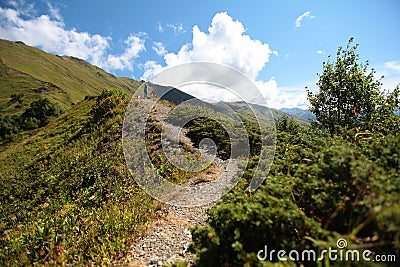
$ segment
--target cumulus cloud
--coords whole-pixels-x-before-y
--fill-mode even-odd
[[[324,51],[320,50],[318,50],[317,53],[319,55],[323,55],[326,53]]]
[[[154,61],[149,61],[144,64],[144,73],[141,79],[148,80],[158,73],[168,68],[185,63],[196,62],[211,62],[223,64],[236,68],[243,73],[254,82],[267,102],[269,106],[274,108],[289,107],[299,107],[306,108],[308,105],[307,96],[304,88],[279,87],[277,82],[274,77],[267,81],[261,81],[257,80],[257,76],[269,61],[271,55],[278,55],[277,51],[272,51],[268,44],[251,38],[250,36],[245,34],[245,28],[241,22],[235,21],[226,13],[216,13],[207,32],[202,32],[196,24],[192,29],[193,37],[192,42],[182,46],[178,52],[174,53],[167,53],[164,55],[165,67]],[[234,101],[243,100],[226,90],[203,84],[199,85],[190,83],[178,88],[201,99],[209,101]],[[258,103],[255,98],[253,103]]]
[[[242,99],[238,98],[237,94],[233,93],[231,90],[212,84],[206,84],[188,83],[190,84],[185,84],[179,87],[179,89],[187,93],[195,96],[203,101],[212,102],[210,103],[222,101],[227,102],[241,101]]]
[[[49,4],[48,5],[50,15],[44,15],[27,17],[24,13],[31,9],[31,14],[35,14],[33,5],[20,6],[22,2],[13,1],[11,5],[15,8],[4,8],[0,7],[0,38],[17,41],[22,41],[27,44],[38,47],[48,52],[57,54],[73,56],[84,59],[98,66],[108,70],[119,69],[132,69],[132,59],[138,56],[139,52],[144,51],[144,38],[140,35],[131,35],[124,41],[127,47],[124,53],[118,56],[108,55],[107,51],[110,47],[111,37],[77,31],[75,28],[67,29],[58,10]]]
[[[267,43],[262,43],[261,41],[251,39],[250,36],[244,34],[245,29],[241,22],[233,20],[226,12],[216,14],[213,19],[207,33],[201,31],[196,24],[192,29],[193,37],[191,44],[184,44],[177,53],[168,53],[163,56],[167,67],[169,67],[185,63],[200,61],[205,61],[224,64],[234,67],[246,74],[250,79],[254,79],[269,60],[271,54],[276,54],[276,52],[272,51]]]
[[[298,17],[297,18],[295,22],[295,27],[298,28],[300,27],[303,20],[303,19],[308,18],[312,19],[316,16],[312,16],[310,11],[307,11],[305,12]]]
[[[289,86],[283,87],[279,86],[274,77],[266,82],[260,81],[256,81],[255,83],[266,100],[269,107],[278,109],[284,107],[288,108],[297,107],[304,109],[308,109],[309,103],[307,98],[307,94],[304,88],[294,86],[290,87]]]
[[[154,42],[152,48],[156,53],[157,55],[162,56],[166,54],[167,52],[167,50],[166,50],[164,45],[162,44],[164,43],[158,42]]]
[[[164,69],[166,69],[161,65],[159,64],[155,61],[147,61],[143,66],[144,71],[142,76],[141,79],[147,81],[152,77],[163,70]]]

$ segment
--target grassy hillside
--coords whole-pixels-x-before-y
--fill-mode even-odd
[[[71,105],[83,100],[86,95],[98,95],[105,88],[119,88],[128,93],[134,92],[140,83],[131,79],[116,77],[85,61],[74,57],[60,56],[49,54],[39,49],[28,46],[20,42],[13,42],[4,40],[0,40],[0,110],[3,115],[22,113],[25,108],[33,101],[45,96],[58,103],[64,110],[68,109]],[[23,94],[22,103],[14,102],[10,101],[12,94]]]
[[[255,104],[248,104],[244,102],[233,102],[231,103],[227,103],[230,107],[242,117],[255,123],[256,122],[249,117],[253,117],[252,113],[254,112],[258,118],[264,122],[268,123],[272,119],[276,120],[286,115],[294,119],[300,123],[300,125],[307,125],[311,122],[308,119],[296,116],[297,115],[287,113],[279,110]]]
[[[134,238],[142,231],[151,217],[152,212],[158,204],[135,184],[126,166],[122,151],[121,130],[124,112],[128,99],[119,93],[103,94],[96,99],[82,101],[44,127],[31,131],[23,132],[23,136],[12,141],[7,145],[2,147],[0,154],[0,179],[2,188],[0,192],[0,231],[2,235],[0,239],[0,266],[16,266],[36,264],[66,264],[87,266],[94,262],[96,265],[109,263]]]
[[[1,123],[19,123],[17,131],[9,139],[0,141],[0,180],[1,184],[0,197],[0,266],[16,266],[38,264],[56,264],[87,265],[93,263],[104,264],[110,261],[146,226],[157,203],[140,189],[132,179],[126,166],[122,151],[121,128],[126,105],[130,95],[139,87],[140,83],[131,79],[116,77],[80,59],[52,55],[22,43],[0,40],[0,118],[10,118],[14,115],[11,120],[5,119]],[[48,124],[37,127],[25,127],[29,119],[40,119],[40,113],[35,114],[32,105],[42,99],[48,99],[63,110],[63,114],[52,117]],[[118,90],[103,90],[106,88],[118,88]]]

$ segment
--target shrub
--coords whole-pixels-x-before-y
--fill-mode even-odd
[[[104,89],[101,94],[97,98],[96,103],[93,107],[91,113],[93,117],[93,122],[98,122],[103,121],[114,116],[115,114],[115,108],[126,100],[127,96],[125,93],[120,90],[116,89]]]
[[[14,135],[23,130],[30,130],[45,126],[47,124],[55,117],[56,117],[62,113],[62,111],[57,104],[50,102],[47,98],[43,98],[38,100],[31,103],[29,108],[24,111],[20,116],[17,115],[7,116],[4,118],[0,118],[0,138],[9,141],[13,139]],[[23,95],[12,95],[12,99],[19,102]]]
[[[391,135],[364,140],[356,139],[353,143],[341,138],[331,138],[317,130],[307,127],[301,128],[296,132],[279,131],[278,126],[276,154],[271,170],[264,184],[252,196],[245,190],[249,179],[244,179],[232,192],[227,195],[213,208],[209,211],[209,225],[205,227],[197,227],[192,230],[193,241],[192,250],[197,252],[197,266],[262,266],[270,264],[257,259],[257,252],[267,245],[269,249],[302,250],[313,248],[316,252],[329,246],[336,247],[335,240],[340,237],[347,238],[350,247],[358,248],[351,243],[358,243],[358,246],[366,247],[378,254],[393,254],[399,257],[400,215],[398,202],[400,189],[399,168],[400,135]],[[252,168],[246,170],[244,177],[251,176]]]
[[[25,110],[25,111],[21,116],[21,128],[26,129],[33,129],[44,126],[50,122],[54,118],[61,114],[62,112],[58,105],[49,101],[46,97],[38,100],[31,103],[29,108]]]
[[[19,116],[15,115],[11,116],[7,116],[4,118],[0,118],[0,139],[11,140],[14,135],[19,132],[20,128],[20,120]]]

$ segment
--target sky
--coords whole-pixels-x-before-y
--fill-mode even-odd
[[[382,77],[383,89],[392,90],[400,83],[400,2],[396,0],[336,0],[326,1],[289,0],[229,1],[225,0],[187,1],[141,1],[119,0],[112,1],[52,0],[0,0],[0,39],[20,41],[54,54],[79,57],[115,75],[129,77],[138,80],[150,80],[152,76],[163,70],[180,64],[200,61],[220,63],[236,68],[254,82],[266,99],[269,106],[274,108],[291,107],[307,108],[308,104],[305,86],[313,91],[317,90],[318,73],[322,73],[322,64],[330,55],[334,58],[339,46],[345,47],[352,36],[359,46],[357,50],[363,63],[369,61],[370,67],[375,69],[377,78]],[[200,90],[191,94],[202,98],[204,93]],[[230,100],[228,96],[218,94],[221,100]]]

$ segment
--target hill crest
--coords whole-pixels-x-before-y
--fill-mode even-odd
[[[60,105],[62,108],[67,109],[72,105],[82,100],[89,95],[99,95],[104,88],[118,88],[131,95],[139,87],[140,83],[132,79],[121,77],[117,77],[79,58],[49,54],[37,48],[26,45],[21,42],[14,42],[6,40],[0,40],[0,86],[2,89],[0,93],[0,109],[3,115],[20,113],[32,102],[40,98],[46,97]],[[11,94],[22,95],[22,103],[10,103]]]

